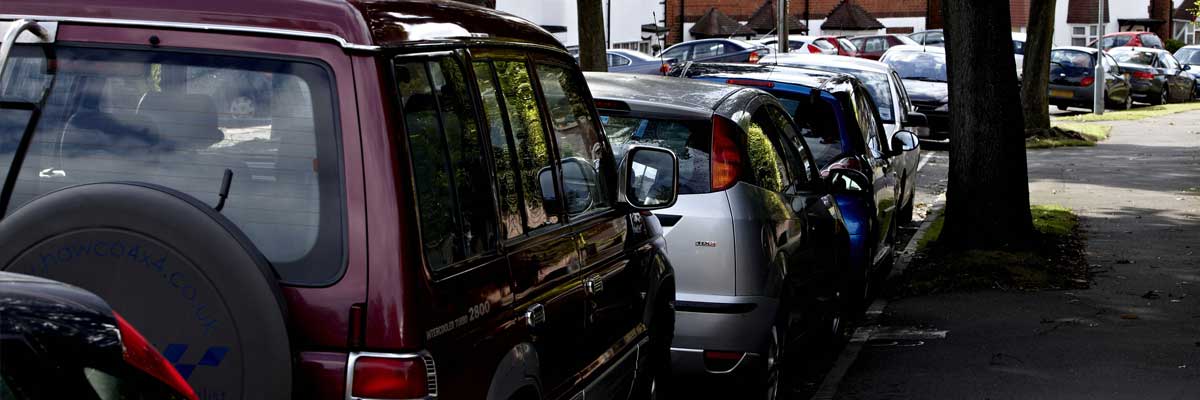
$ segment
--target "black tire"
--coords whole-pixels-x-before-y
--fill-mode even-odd
[[[1159,98],[1152,100],[1154,105],[1163,105],[1169,103],[1169,86],[1165,86],[1160,93]]]
[[[100,183],[76,186],[52,192],[30,202],[0,222],[0,269],[46,277],[82,287],[102,297],[165,355],[197,393],[229,399],[282,399],[291,397],[292,367],[285,305],[277,280],[266,259],[228,219],[194,198],[171,189],[140,183]]]
[[[912,222],[913,218],[914,205],[915,197],[915,189],[913,189],[904,205],[899,211],[898,219],[899,223],[907,225]]]

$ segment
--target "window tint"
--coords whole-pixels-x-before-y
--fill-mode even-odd
[[[552,172],[547,172],[545,180],[541,179],[541,171],[552,171],[550,153],[552,149],[542,125],[541,115],[534,93],[526,62],[521,61],[496,61],[495,65],[502,93],[502,103],[506,110],[519,171],[519,180],[522,190],[521,197],[525,203],[522,205],[527,231],[559,222],[559,216],[547,211],[544,201],[559,202],[553,183]]]
[[[68,186],[97,182],[134,181],[157,184],[176,189],[209,204],[216,204],[226,168],[234,174],[222,214],[239,227],[272,264],[284,282],[302,284],[328,284],[340,276],[343,264],[340,162],[332,81],[325,69],[315,64],[252,57],[158,51],[57,47],[58,77],[21,169],[9,213],[39,195]],[[28,117],[26,113],[0,109],[0,152],[11,158],[13,133],[23,130]],[[23,45],[15,49],[8,71],[39,71],[21,65],[40,64],[41,52]],[[0,93],[22,96],[20,88],[45,77],[4,75],[18,79],[2,85]]]
[[[747,131],[747,151],[750,161],[751,175],[758,186],[771,191],[782,192],[789,187],[792,180],[779,143],[779,134],[773,125],[774,123],[764,111],[759,111],[752,119]]]
[[[569,214],[576,215],[608,208],[608,203],[600,173],[606,155],[610,154],[597,126],[585,95],[587,89],[580,74],[572,70],[554,65],[538,64],[537,69],[538,79],[545,97],[560,156],[564,199]]]
[[[851,147],[844,143],[833,100],[824,96],[814,102],[807,96],[792,97],[785,94],[776,93],[784,107],[799,127],[799,134],[809,147],[818,169],[825,167],[844,153],[851,151]]]
[[[864,51],[873,53],[878,52],[883,52],[887,47],[885,42],[883,38],[877,38],[870,38],[866,40],[865,49]]]
[[[699,43],[694,46],[693,55],[690,59],[701,59],[720,55],[724,53],[724,45],[720,42],[710,42],[706,43]]]
[[[491,181],[484,160],[483,147],[462,68],[455,58],[444,57],[431,60],[409,61],[396,64],[396,72],[407,131],[424,253],[429,267],[436,271],[454,263],[493,249],[496,242],[496,223],[491,201]]]
[[[476,62],[474,67],[487,124],[488,136],[491,148],[500,213],[499,224],[504,238],[512,238],[523,234],[524,224],[522,218],[518,167],[515,148],[509,140],[506,127],[506,118],[499,101],[500,90],[496,83],[493,66],[490,62]]]
[[[614,150],[615,159],[621,160],[628,145],[643,144],[667,148],[676,154],[679,164],[679,194],[709,193],[711,187],[710,170],[711,132],[711,121],[707,120],[685,121],[642,118],[634,116],[602,116],[601,120],[608,139]]]

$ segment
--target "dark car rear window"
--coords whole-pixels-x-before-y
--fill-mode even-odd
[[[1156,57],[1155,53],[1147,51],[1122,51],[1120,52],[1116,52],[1110,53],[1118,62],[1145,65],[1153,65]]]
[[[222,214],[235,223],[267,258],[285,283],[320,286],[339,279],[344,263],[339,146],[331,76],[323,66],[307,62],[240,56],[189,53],[163,50],[144,51],[60,46],[56,51],[57,76],[13,190],[9,214],[39,196],[64,187],[96,182],[133,181],[162,185],[185,193],[205,203],[216,205],[225,170],[233,172],[229,195]],[[10,61],[0,86],[0,100],[36,101],[48,81],[41,51],[31,47],[19,47]],[[7,173],[20,136],[29,120],[28,112],[0,108],[0,173]]]
[[[703,120],[676,120],[645,118],[633,116],[602,116],[601,120],[604,126],[606,134],[614,150],[616,160],[620,160],[630,145],[641,144],[657,146],[669,149],[675,153],[679,161],[679,194],[690,194],[707,193],[711,191],[710,167],[711,135],[711,121]]]
[[[1086,52],[1074,50],[1053,50],[1051,53],[1051,62],[1050,67],[1052,71],[1059,68],[1094,68],[1094,58]]]

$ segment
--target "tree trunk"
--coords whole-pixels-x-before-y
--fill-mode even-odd
[[[602,4],[602,0],[577,0],[579,36],[579,64],[584,71],[594,71],[607,72],[604,23]]]
[[[943,243],[955,250],[1021,248],[1028,244],[1033,230],[1030,209],[1023,121],[1011,45],[1011,23],[1008,1],[943,1],[948,70],[951,124],[949,174],[944,231],[941,236]]]
[[[1022,90],[1021,95],[1025,118],[1025,130],[1040,130],[1049,129],[1048,92],[1050,56],[1054,31],[1055,0],[1032,0],[1030,5],[1027,38],[1024,57]]]

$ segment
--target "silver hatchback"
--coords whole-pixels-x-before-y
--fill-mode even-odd
[[[853,188],[856,178],[833,171],[823,179],[793,121],[775,97],[759,89],[675,78],[588,72],[587,79],[609,139],[619,160],[625,147],[636,144],[651,144],[671,149],[679,159],[679,194],[676,206],[655,212],[664,228],[669,261],[676,267],[676,327],[671,351],[675,375],[706,376],[728,375],[759,384],[769,399],[778,391],[780,366],[806,346],[790,345],[814,343],[841,331],[843,273],[847,270],[847,233],[831,192]]]

